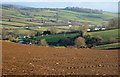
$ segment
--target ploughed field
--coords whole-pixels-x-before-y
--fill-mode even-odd
[[[2,72],[3,70],[3,75],[117,75],[118,73],[118,50],[104,50],[88,49],[84,49],[66,48],[60,48],[48,47],[29,45],[25,45],[8,42],[2,42],[2,55],[3,67]]]

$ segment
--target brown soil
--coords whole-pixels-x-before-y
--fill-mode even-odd
[[[3,59],[2,57],[3,63],[3,75],[71,75],[69,74],[74,75],[117,75],[118,73],[118,50],[102,50],[84,49],[66,48],[60,48],[46,47],[30,45],[25,45],[8,42],[2,42],[3,44],[2,48],[2,53]]]

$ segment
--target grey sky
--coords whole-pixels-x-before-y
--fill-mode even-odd
[[[73,7],[80,7],[85,8],[98,9],[111,12],[116,13],[118,12],[118,1],[120,0],[2,0],[2,3],[12,4],[26,6],[30,7],[43,8],[59,8],[70,7],[68,6]]]
[[[0,2],[118,2],[120,0],[3,0]]]

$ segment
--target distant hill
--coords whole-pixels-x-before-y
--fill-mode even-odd
[[[66,10],[78,12],[89,13],[102,14],[104,12],[101,10],[93,9],[85,8],[73,7],[67,7],[63,10]]]
[[[117,14],[114,14],[109,12],[105,12],[101,10],[95,10],[96,9],[76,8],[74,9],[74,10],[71,10],[67,8],[59,9],[59,8],[32,8],[32,7],[24,7],[24,6],[20,6],[19,5],[17,6],[17,5],[2,4],[2,8],[1,9],[2,9],[2,20],[3,22],[1,24],[6,27],[14,27],[14,26],[38,26],[41,25],[41,26],[50,26],[50,25],[56,25],[56,26],[64,26],[64,25],[67,25],[71,23],[72,25],[80,25],[81,23],[83,23],[83,22],[88,22],[89,24],[94,24],[97,25],[103,22],[103,21],[107,21],[115,17],[117,17]],[[78,9],[78,10],[75,10],[75,9]],[[70,23],[67,23],[70,22]]]

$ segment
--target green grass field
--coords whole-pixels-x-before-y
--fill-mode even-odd
[[[88,33],[93,36],[100,36],[104,39],[102,40],[109,41],[110,38],[118,38],[119,36],[118,37],[118,32],[120,29],[115,29],[111,30],[104,31],[92,32]]]
[[[42,36],[38,37],[35,38],[39,39],[43,39],[42,38],[46,39],[47,42],[51,42],[52,43],[57,42],[61,39],[63,39],[69,37],[74,37],[78,35],[78,33],[73,33],[75,34],[61,34],[53,35],[49,35],[41,37]]]
[[[120,47],[120,43],[111,43],[113,44],[109,44],[98,46],[95,48],[104,49],[116,48]]]

